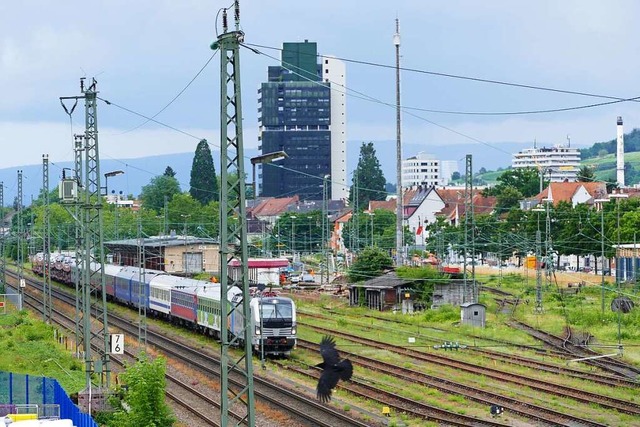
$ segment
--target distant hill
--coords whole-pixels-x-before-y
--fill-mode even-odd
[[[183,191],[188,191],[191,167],[194,153],[190,152],[131,159],[115,160],[102,157],[100,169],[102,174],[116,170],[124,170],[124,174],[108,179],[109,190],[137,197],[144,186],[154,177],[163,174],[166,167],[171,165]],[[415,155],[422,151],[432,154],[442,160],[453,160],[458,162],[459,173],[464,174],[465,156],[471,153],[474,171],[484,168],[489,172],[477,176],[491,184],[503,172],[497,170],[510,168],[513,153],[532,146],[528,143],[494,143],[489,145],[479,144],[434,145],[427,143],[403,143],[403,159]],[[23,195],[25,204],[29,205],[31,194],[35,197],[39,194],[42,183],[42,166],[39,164],[0,169],[0,181],[4,182],[4,205],[11,205],[17,194],[17,169],[23,169]],[[598,179],[615,180],[615,140],[595,144],[591,147],[580,150],[586,165],[593,165]],[[372,141],[384,175],[388,183],[395,185],[396,179],[396,141]],[[635,171],[640,171],[640,130],[636,129],[625,135],[626,162],[632,169],[626,173],[628,183],[640,182]],[[351,184],[352,174],[358,163],[360,147],[363,141],[347,141],[347,160],[348,184]],[[72,168],[72,162],[50,163],[50,184],[53,189],[61,179],[63,168]],[[250,162],[247,160],[260,154],[257,149],[246,149],[245,153],[248,181],[252,180]],[[220,151],[212,151],[216,172],[220,173]]]
[[[611,154],[615,155],[617,150],[617,139],[613,139],[609,141],[595,143],[589,148],[580,149],[581,159],[585,160],[603,156],[607,154]],[[640,151],[640,129],[633,129],[630,133],[624,134],[624,149],[625,153],[636,152]]]

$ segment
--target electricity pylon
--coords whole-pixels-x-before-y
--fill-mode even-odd
[[[228,426],[230,405],[237,402],[246,405],[246,416],[235,425],[246,424],[251,427],[255,426],[255,407],[253,383],[252,349],[251,344],[252,334],[250,316],[250,299],[247,260],[248,256],[246,210],[245,173],[243,144],[239,48],[244,39],[244,34],[240,29],[238,0],[234,4],[235,30],[229,31],[227,23],[227,10],[223,9],[223,30],[211,47],[220,51],[221,62],[220,75],[220,109],[221,184],[220,193],[220,260],[222,315],[220,320],[221,328],[220,386],[221,392],[221,426]],[[241,316],[245,319],[243,331],[237,335],[228,334],[228,320],[231,315]],[[234,391],[229,386],[229,375],[233,370],[241,375],[239,391]],[[240,270],[235,279],[230,278],[228,272],[228,264],[231,259],[239,260]],[[243,293],[228,303],[229,289],[235,286],[239,287]],[[232,360],[233,356],[229,351],[231,345],[240,345],[241,351],[239,358]],[[238,179],[229,179],[236,174]]]

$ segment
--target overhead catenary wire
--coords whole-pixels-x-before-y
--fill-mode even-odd
[[[537,85],[517,83],[491,79],[452,74],[406,67],[400,67],[401,71],[411,72],[421,74],[478,82],[527,89],[574,95],[588,97],[607,99],[625,102],[627,101],[638,102],[640,98],[626,98],[585,92],[546,87]],[[382,64],[373,62],[333,56],[336,59],[346,62],[389,69],[396,69],[395,65]],[[282,51],[282,48],[275,47],[251,43],[243,43],[247,46],[253,46],[268,49]],[[317,57],[323,56],[318,53]]]
[[[157,112],[149,118],[148,117],[145,121],[134,127],[117,134],[115,135],[122,135],[136,130],[145,125],[154,119],[163,112],[177,100],[191,85],[200,75],[206,68],[216,55],[219,51],[217,49],[208,59],[205,63],[200,69],[186,85],[164,106]]]

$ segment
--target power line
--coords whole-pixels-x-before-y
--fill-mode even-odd
[[[528,89],[567,94],[590,97],[614,100],[623,102],[628,101],[638,102],[638,98],[624,98],[611,96],[578,91],[573,91],[534,85],[517,83],[498,80],[444,73],[405,67],[400,67],[401,70],[416,73],[463,80],[492,84]],[[395,70],[396,66],[392,65],[382,64],[369,61],[365,61],[346,58],[333,56],[336,59],[346,62]],[[245,43],[245,45],[281,51],[284,49],[275,47],[257,44]],[[321,57],[321,54],[317,54],[316,57]]]
[[[216,50],[209,58],[205,63],[190,81],[163,107],[159,111],[149,118],[140,124],[134,127],[115,135],[122,135],[128,133],[137,129],[143,126],[152,120],[159,115],[164,111],[186,91],[190,86],[200,75],[214,58],[218,51]]]
[[[402,110],[411,115],[407,110],[418,111],[439,114],[460,115],[493,116],[530,115],[572,111],[593,108],[625,102],[633,101],[635,102],[640,100],[640,96],[631,98],[620,98],[612,101],[583,105],[550,109],[496,112],[466,111],[459,111],[432,109],[417,107],[403,106]],[[382,105],[395,107],[395,105],[372,97],[363,93],[331,81],[332,84],[340,86],[350,91],[358,94],[362,96],[349,95],[357,98],[378,103]],[[242,45],[257,54],[263,55],[294,68],[300,68],[280,60],[251,47],[246,44]],[[421,117],[413,115],[415,117],[450,131],[457,132]],[[287,67],[282,67],[311,82],[316,82],[303,75],[299,74]],[[469,137],[462,134],[459,135]],[[479,140],[471,139],[480,142]]]
[[[486,142],[432,121],[409,111],[404,111],[406,109],[403,107],[403,111],[409,115],[423,121],[466,138],[507,154],[513,154]],[[342,92],[332,86],[330,89],[361,99],[373,102],[392,108],[396,108],[396,104],[387,103],[364,93],[348,88],[346,86],[333,83],[337,86],[342,86],[347,92]],[[274,57],[258,50],[242,44],[243,46],[257,54],[262,55],[282,64],[283,68],[287,69],[292,73],[308,81],[319,85],[324,86],[322,81],[311,80],[310,78],[295,71],[294,68],[299,68],[294,65],[281,61]],[[359,97],[348,92],[358,93]]]

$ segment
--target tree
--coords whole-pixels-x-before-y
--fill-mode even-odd
[[[595,181],[595,175],[593,169],[590,167],[585,165],[585,166],[580,167],[580,168],[577,175],[577,181],[582,182],[591,182]]]
[[[386,180],[381,169],[380,163],[376,156],[376,152],[372,142],[367,143],[362,143],[358,164],[354,172],[353,183],[350,194],[350,202],[353,207],[355,200],[355,193],[354,188],[357,187],[358,205],[360,210],[367,208],[370,200],[385,200],[386,196],[385,186]]]
[[[378,247],[367,247],[359,254],[349,270],[348,274],[350,282],[355,282],[367,280],[381,275],[384,269],[390,269],[393,265],[393,261],[386,251]]]
[[[205,205],[214,200],[219,201],[219,189],[215,169],[211,152],[207,141],[203,138],[199,143],[195,151],[190,178],[190,192],[191,196],[203,205]]]
[[[172,199],[175,194],[179,194],[181,192],[179,183],[176,178],[165,175],[161,175],[152,179],[150,183],[142,188],[141,198],[145,207],[160,212],[164,207],[164,203],[165,195],[169,201]]]
[[[165,176],[174,177],[176,176],[176,172],[173,170],[171,166],[167,166],[164,173]]]
[[[154,426],[172,426],[176,420],[169,407],[165,402],[165,390],[166,382],[165,378],[166,364],[165,359],[161,357],[151,360],[142,356],[135,364],[127,368],[120,378],[126,386],[118,389],[116,395],[121,399],[115,398],[110,401],[117,408],[116,412],[104,416],[105,420],[101,420],[108,426],[129,427]]]
[[[539,181],[540,177],[537,169],[533,168],[515,168],[513,169],[509,169],[504,172],[497,178],[498,184],[483,191],[483,195],[488,196],[497,196],[509,187],[512,187],[521,193],[524,198],[532,197],[540,192]]]
[[[496,209],[499,213],[510,209],[519,206],[519,201],[523,199],[523,195],[519,190],[512,186],[506,186],[497,194],[496,199]]]
[[[451,178],[452,181],[457,181],[461,179],[461,175],[460,172],[457,171],[452,173]]]

